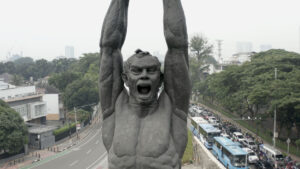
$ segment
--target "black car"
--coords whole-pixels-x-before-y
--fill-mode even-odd
[[[259,169],[274,169],[270,163],[266,161],[258,160],[255,164],[255,166]]]

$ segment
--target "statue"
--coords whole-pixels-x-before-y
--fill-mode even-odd
[[[160,64],[157,58],[146,52],[138,50],[123,64],[121,49],[126,37],[127,21],[127,16],[129,0],[112,0],[103,24],[100,43],[100,82],[99,91],[103,117],[102,136],[104,145],[108,153],[108,163],[110,169],[181,169],[181,161],[187,142],[187,128],[186,124],[190,93],[190,81],[188,73],[188,39],[184,14],[180,0],[163,0],[164,10],[164,33],[168,48],[165,59],[164,74],[160,72]],[[163,90],[158,94],[159,88],[164,85]],[[128,92],[124,86],[124,82],[129,89]]]

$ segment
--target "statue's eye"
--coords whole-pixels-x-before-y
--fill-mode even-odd
[[[147,68],[147,72],[150,73],[155,73],[156,71],[156,67],[149,67],[151,68]]]
[[[133,67],[131,68],[131,72],[133,72],[135,74],[139,74],[143,71],[142,70],[141,68]]]

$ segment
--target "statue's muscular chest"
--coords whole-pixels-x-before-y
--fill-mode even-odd
[[[154,157],[158,157],[167,150],[169,144],[170,134],[170,123],[171,110],[163,107],[158,107],[155,111],[144,116],[140,115],[146,112],[140,112],[144,111],[136,107],[127,104],[123,104],[123,105],[116,109],[115,129],[113,143],[113,150],[116,156],[135,156],[135,155],[148,157],[149,156]]]

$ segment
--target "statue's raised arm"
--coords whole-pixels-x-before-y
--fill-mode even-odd
[[[188,71],[189,64],[188,57],[188,40],[186,26],[185,18],[182,6],[180,0],[163,0],[164,10],[164,30],[165,38],[167,43],[168,49],[165,60],[164,77],[164,83],[166,92],[169,96],[175,108],[187,113],[188,109],[190,93],[190,81]],[[182,114],[178,114],[179,117],[186,120],[186,116]]]
[[[104,118],[108,117],[113,111],[115,102],[118,96],[123,88],[123,82],[121,76],[122,72],[123,62],[121,51],[122,46],[124,42],[126,36],[127,26],[127,13],[129,0],[112,0],[104,21],[101,34],[100,47],[101,48],[100,53],[100,87],[100,101]]]
[[[123,62],[121,51],[122,46],[124,42],[126,36],[127,26],[127,13],[129,0],[112,0],[104,21],[101,34],[100,47],[100,64],[99,87],[100,101],[102,110],[103,118],[103,138],[105,147],[108,149],[110,148],[114,133],[115,122],[114,121],[115,116],[114,115],[115,103],[118,96],[122,91],[124,87],[123,82],[121,76],[122,72]]]

